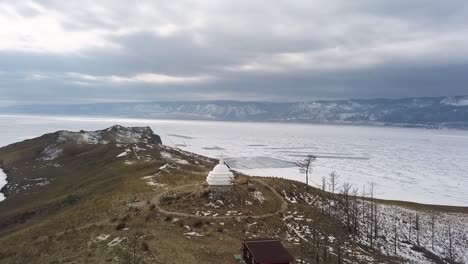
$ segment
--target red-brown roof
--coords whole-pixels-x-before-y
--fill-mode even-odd
[[[242,241],[246,246],[257,262],[269,262],[273,263],[282,262],[292,262],[294,259],[290,254],[284,247],[279,240],[271,239],[262,239],[258,240],[246,240]]]

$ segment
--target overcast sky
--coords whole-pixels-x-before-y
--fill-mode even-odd
[[[87,0],[73,1],[55,0],[33,1],[1,0],[0,5],[0,105],[31,103],[75,103],[128,101],[207,100],[220,99],[274,101],[286,101],[327,99],[455,95],[468,94],[468,1],[409,0],[322,0],[236,0],[232,1],[206,0],[133,1],[129,0]]]

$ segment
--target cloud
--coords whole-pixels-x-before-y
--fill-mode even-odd
[[[25,79],[28,80],[36,81],[41,80],[46,80],[50,78],[51,77],[45,74],[39,73],[29,73],[31,74],[27,74]]]
[[[86,74],[76,73],[72,72],[65,75],[74,82],[91,85],[92,84],[99,84],[106,83],[123,85],[128,84],[136,84],[140,83],[145,84],[164,84],[168,85],[173,84],[180,84],[201,83],[214,80],[216,78],[208,75],[190,76],[172,76],[164,74],[150,73],[140,73],[135,75],[129,76],[120,76],[116,75],[104,76],[97,76]]]
[[[380,43],[363,47],[342,47],[338,46],[324,49],[301,52],[291,52],[285,53],[263,54],[251,60],[241,64],[224,67],[221,68],[231,71],[248,72],[270,72],[274,73],[289,72],[297,70],[306,70],[322,72],[327,71],[340,71],[347,70],[366,69],[396,61],[421,62],[430,62],[430,60],[434,60],[438,63],[452,62],[462,60],[468,56],[468,38],[463,37],[468,33],[468,30],[451,35],[427,37],[419,37],[419,38],[390,43]],[[447,50],[443,53],[437,52],[445,49],[450,46],[456,48]]]
[[[0,24],[3,25],[0,34],[0,50],[45,53],[77,53],[82,50],[92,48],[117,48],[117,44],[107,41],[106,37],[110,33],[101,29],[92,29],[84,31],[68,31],[63,28],[62,24],[68,21],[66,14],[50,11],[38,3],[30,1],[15,7],[6,3],[0,3]]]
[[[0,93],[10,101],[20,102],[41,101],[55,96],[62,101],[87,100],[94,102],[101,100],[182,100],[213,99],[272,100],[303,100],[321,98],[351,98],[455,95],[466,92],[468,61],[468,2],[462,0],[448,1],[398,0],[385,2],[369,0],[344,1],[334,0],[223,1],[206,0],[148,1],[129,2],[124,0],[80,1],[42,0],[19,1],[5,0],[0,3]]]

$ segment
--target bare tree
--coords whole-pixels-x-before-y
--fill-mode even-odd
[[[331,194],[331,203],[329,207],[329,216],[331,216],[332,210],[334,207],[336,202],[335,195],[335,190],[338,189],[338,185],[339,175],[334,171],[329,174],[329,190]]]
[[[342,254],[343,246],[343,238],[340,236],[338,236],[336,240],[337,242],[337,252],[338,264],[342,264],[343,262],[343,255],[342,257],[343,253]]]
[[[357,187],[353,189],[352,196],[352,216],[353,230],[353,234],[356,235],[358,234],[359,228],[359,217],[360,209],[359,211],[358,193],[359,191]]]
[[[351,185],[349,182],[345,182],[343,185],[341,192],[342,202],[344,213],[346,217],[346,224],[349,232],[352,232],[352,213],[350,193],[351,191]]]
[[[379,216],[379,209],[378,204],[377,204],[374,199],[373,204],[373,208],[374,206],[373,213],[373,224],[374,238],[377,239],[378,237],[380,228],[381,220]]]
[[[419,235],[420,233],[420,213],[418,212],[416,212],[415,217],[415,227],[414,227],[416,231],[416,242],[419,247],[420,245]]]
[[[377,203],[374,202],[374,212],[373,221],[374,229],[373,227],[374,234],[374,238],[376,241],[379,235],[380,226],[381,222],[381,218],[379,216],[379,208],[377,204]]]
[[[412,228],[412,220],[413,214],[411,213],[409,213],[408,228],[408,242],[412,243],[411,242],[411,238]]]
[[[322,214],[325,214],[325,204],[329,202],[328,201],[326,195],[326,178],[324,175],[322,178],[322,197],[321,195],[322,199]]]
[[[323,252],[323,257],[324,263],[329,263],[328,259],[329,253],[329,244],[328,246],[329,238],[329,234],[326,228],[325,230],[324,228],[323,233],[323,242],[322,246]]]
[[[447,248],[448,250],[449,260],[454,261],[454,257],[453,242],[454,231],[453,230],[450,222],[448,223],[447,224],[447,231],[448,243]]]
[[[435,230],[435,221],[436,221],[435,217],[435,213],[432,209],[431,214],[431,224],[430,222],[431,228],[431,248],[433,252],[434,250],[434,246]]]
[[[334,171],[329,174],[329,184],[330,188],[329,188],[331,193],[334,194],[335,194],[335,190],[338,189],[339,177],[339,175]]]
[[[312,165],[315,160],[316,162],[317,157],[315,155],[309,154],[303,160],[296,162],[296,164],[299,168],[300,172],[305,174],[306,178],[306,189],[309,190],[309,174],[311,173],[312,169]]]
[[[315,221],[311,224],[313,224],[312,228],[313,240],[313,245],[315,256],[315,261],[316,263],[320,263],[320,234],[318,230],[317,224]]]
[[[370,241],[370,245],[373,250],[374,247],[374,240],[377,236],[377,229],[378,225],[377,220],[377,208],[374,197],[374,192],[375,184],[373,181],[370,186],[369,192],[370,198],[370,203],[368,215],[368,226],[369,233],[368,233]]]
[[[397,254],[398,237],[397,228],[397,218],[395,214],[394,219],[394,225],[393,229],[394,233],[394,254]]]
[[[325,192],[326,192],[326,179],[324,175],[322,178],[322,191]]]
[[[365,189],[365,185],[363,185],[362,194],[361,193],[362,209],[361,207],[362,211],[362,222],[365,223],[366,211],[366,204],[365,200],[366,196]]]

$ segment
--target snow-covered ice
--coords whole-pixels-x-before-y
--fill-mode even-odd
[[[0,189],[4,187],[7,183],[7,176],[1,168],[0,169]],[[0,201],[3,201],[5,198],[4,194],[0,192]]]
[[[226,161],[232,168],[251,175],[281,177],[301,181],[306,180],[293,163],[308,154],[314,154],[318,156],[309,180],[311,185],[320,186],[321,177],[335,171],[339,174],[341,182],[348,181],[361,189],[372,182],[376,183],[376,196],[380,198],[393,199],[435,204],[468,206],[468,159],[468,131],[454,130],[432,130],[408,128],[298,124],[222,122],[113,118],[13,116],[0,115],[0,146],[58,130],[90,130],[101,129],[116,124],[127,126],[150,126],[156,134],[160,135],[164,144],[214,158],[224,155]]]

